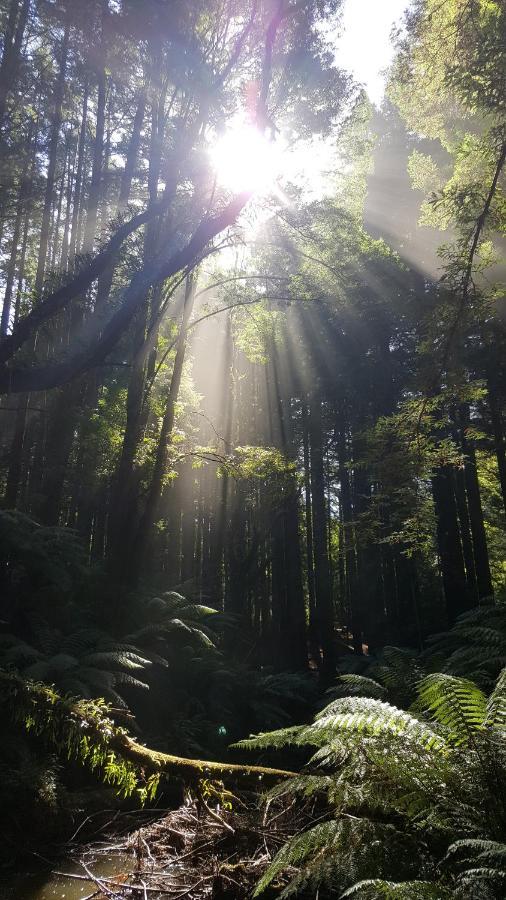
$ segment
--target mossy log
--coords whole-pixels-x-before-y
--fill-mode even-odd
[[[111,740],[110,747],[121,756],[143,771],[148,775],[159,773],[179,777],[186,781],[209,777],[224,779],[228,776],[271,781],[292,777],[297,773],[288,770],[252,765],[226,763],[181,757],[152,750],[136,742],[125,735],[118,735],[117,739]]]
[[[54,688],[45,684],[28,681],[18,674],[0,670],[0,700],[8,716],[28,731],[50,744],[58,753],[74,759],[100,774],[104,781],[116,785],[123,794],[128,795],[163,776],[177,777],[189,784],[195,784],[205,777],[222,781],[237,778],[271,782],[291,777],[297,773],[285,770],[254,765],[237,764],[187,758],[152,750],[139,743],[113,721],[110,708],[101,700],[88,701],[59,695]]]

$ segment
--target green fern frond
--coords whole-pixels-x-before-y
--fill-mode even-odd
[[[341,894],[341,900],[348,898],[360,898],[360,900],[440,900],[454,896],[450,891],[440,885],[432,882],[422,881],[393,882],[380,879],[370,879],[359,882]]]
[[[293,726],[288,728],[280,729],[273,731],[250,736],[250,738],[242,740],[231,745],[233,748],[251,750],[276,749],[291,745],[297,745],[305,743],[299,739],[302,731],[305,730],[305,726]]]
[[[131,650],[113,649],[105,651],[99,651],[85,655],[80,660],[81,664],[86,666],[109,667],[118,667],[132,669],[142,669],[151,665],[151,660],[148,659]]]
[[[493,648],[506,648],[506,637],[504,632],[488,626],[482,625],[476,625],[472,627],[467,626],[458,628],[458,634],[474,644],[479,644]]]
[[[317,825],[305,832],[298,834],[286,843],[276,855],[257,885],[253,896],[257,897],[283,872],[288,868],[304,865],[309,859],[314,867],[317,854],[335,852],[342,840],[343,834],[343,820],[331,820]],[[286,895],[284,890],[281,896]]]
[[[338,677],[336,686],[328,689],[326,692],[326,696],[338,698],[344,696],[361,696],[379,699],[383,699],[386,692],[385,687],[371,678],[359,674],[349,673]]]
[[[486,714],[486,724],[495,727],[502,729],[506,728],[506,667],[502,669],[497,681],[495,687],[488,700]]]
[[[475,865],[478,863],[493,863],[496,868],[506,874],[506,844],[500,842],[477,838],[469,838],[456,841],[450,846],[442,863],[460,867],[463,864],[471,862]]]
[[[137,678],[126,672],[119,672],[115,674],[115,683],[118,685],[127,685],[131,687],[135,687],[144,690],[149,690],[149,685],[145,682]]]
[[[452,742],[456,745],[466,744],[471,739],[474,732],[483,729],[487,714],[487,700],[482,691],[471,681],[444,673],[437,673],[427,676],[420,684],[418,690],[419,700],[423,708],[431,714],[432,718],[450,732]]]
[[[307,798],[326,793],[333,784],[334,780],[331,775],[312,775],[308,774],[294,777],[280,782],[271,789],[267,795],[269,799],[278,799],[290,795],[295,795]]]
[[[506,871],[484,866],[476,866],[465,870],[465,871],[459,874],[457,881],[460,887],[466,889],[466,893],[462,896],[469,896],[467,889],[472,887],[476,888],[484,882],[500,887],[504,890],[506,883]],[[504,892],[501,896],[504,897]],[[484,895],[480,894],[480,897]]]
[[[334,701],[318,714],[313,724],[305,727],[299,737],[300,742],[320,744],[331,740],[334,734],[342,730],[354,731],[360,734],[377,735],[387,733],[397,736],[403,736],[418,742],[430,749],[443,750],[446,746],[445,740],[428,725],[415,718],[408,713],[383,701],[368,698],[358,697],[338,699]]]

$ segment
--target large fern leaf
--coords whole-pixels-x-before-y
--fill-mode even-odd
[[[450,738],[455,745],[467,744],[476,732],[483,729],[487,714],[487,701],[483,692],[471,681],[444,673],[435,673],[424,678],[418,688],[419,699],[422,706],[432,717],[438,723],[448,730]]]
[[[342,730],[347,730],[370,735],[378,735],[384,733],[410,738],[428,748],[443,750],[446,745],[444,739],[428,725],[406,712],[383,701],[362,697],[337,699],[318,714],[313,724],[303,729],[299,737],[300,743],[324,743],[330,740],[334,734]]]

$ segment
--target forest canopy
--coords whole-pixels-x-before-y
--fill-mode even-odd
[[[0,750],[2,825],[17,846],[29,821],[35,848],[67,839],[90,810],[80,795],[110,789],[149,806],[161,794],[176,808],[167,775],[181,780],[214,835],[247,828],[226,789],[245,791],[249,828],[264,828],[263,850],[235,848],[244,871],[233,889],[210,879],[174,887],[173,897],[264,896],[501,898],[506,876],[506,757],[505,753],[506,579],[506,8],[500,0],[412,0],[396,24],[382,103],[375,103],[339,57],[349,0],[0,0],[0,720],[7,739]],[[256,777],[274,787],[262,808]],[[120,896],[142,896],[133,882]],[[42,823],[51,809],[49,838]]]

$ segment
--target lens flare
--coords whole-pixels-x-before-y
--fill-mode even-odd
[[[218,139],[210,151],[211,160],[219,185],[233,192],[250,191],[256,194],[265,194],[274,188],[277,179],[281,172],[282,155],[279,143],[262,134],[259,130],[250,125],[241,124],[231,128]]]

